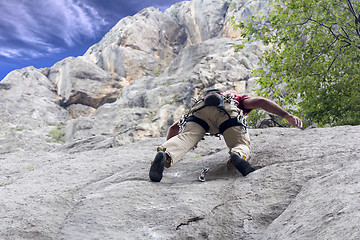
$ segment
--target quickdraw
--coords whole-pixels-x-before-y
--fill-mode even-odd
[[[236,106],[238,106],[239,102],[237,100],[236,95],[230,92],[227,92],[223,94],[224,100],[224,102],[232,104]],[[240,110],[240,112],[238,116],[236,117],[237,123],[243,127],[246,133],[248,129],[248,125],[245,117],[242,110]]]
[[[209,170],[209,168],[203,168],[200,173],[200,175],[198,179],[200,180],[198,181],[205,182],[206,181],[205,177]]]
[[[191,114],[192,113],[192,109],[197,105],[203,101],[203,99],[199,99],[199,100],[195,98],[191,98],[192,102],[194,102],[190,108],[189,108],[187,112],[183,114],[178,123],[179,129],[179,135],[182,132],[186,123],[186,121]]]
[[[237,106],[240,103],[237,100],[235,95],[229,92],[227,92],[223,94],[224,100],[224,102],[232,104]]]
[[[178,123],[179,129],[179,133],[178,131],[179,135],[183,130],[186,123],[186,120],[188,116],[188,112],[187,114],[183,114]]]
[[[242,126],[243,126],[244,129],[247,134],[248,128],[248,126],[245,116],[244,117],[242,110],[241,112],[237,117],[237,122]]]

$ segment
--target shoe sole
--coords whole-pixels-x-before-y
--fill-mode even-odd
[[[162,178],[165,164],[165,154],[163,151],[159,151],[156,155],[152,164],[150,168],[149,175],[151,181],[156,182],[160,182]]]
[[[244,176],[245,176],[254,171],[255,171],[254,167],[248,162],[244,159],[240,157],[237,153],[231,153],[230,156],[230,158],[232,162],[238,171]]]

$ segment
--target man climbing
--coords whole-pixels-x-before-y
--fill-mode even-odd
[[[149,173],[150,181],[160,182],[163,175],[164,167],[168,168],[177,162],[204,137],[206,133],[223,135],[226,144],[230,151],[230,160],[239,172],[244,176],[254,171],[253,167],[248,161],[250,157],[250,141],[246,121],[244,116],[254,109],[260,108],[270,113],[275,114],[287,120],[292,126],[302,128],[302,121],[297,117],[290,114],[272,101],[261,97],[250,97],[246,95],[238,95],[234,93],[223,93],[218,90],[210,90],[205,93],[204,98],[196,102],[186,115],[178,122],[172,125],[169,129],[166,142],[157,149],[157,153],[152,163]]]

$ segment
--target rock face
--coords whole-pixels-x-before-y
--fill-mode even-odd
[[[74,146],[83,141],[88,142],[95,138],[94,147],[107,146],[112,141],[114,146],[148,138],[163,136],[170,124],[179,119],[184,110],[191,105],[191,98],[201,96],[204,89],[214,87],[224,90],[234,90],[240,93],[250,93],[254,85],[250,70],[257,68],[257,63],[264,49],[261,44],[248,44],[238,53],[234,53],[233,45],[243,42],[238,31],[234,31],[228,22],[232,15],[239,19],[243,19],[247,16],[267,11],[266,0],[248,1],[240,0],[234,1],[194,0],[177,3],[163,13],[154,8],[147,8],[134,15],[120,20],[102,40],[90,48],[82,57],[64,59],[50,68],[42,69],[26,68],[12,72],[0,83],[0,102],[5,110],[0,113],[1,119],[7,120],[1,126],[0,153],[9,152],[19,149],[51,150],[66,142],[65,146]],[[29,84],[20,83],[26,78]],[[104,138],[104,142],[97,141]]]
[[[0,239],[255,239],[360,239],[360,215],[358,208],[360,201],[359,126],[301,130],[280,128],[250,129],[253,149],[252,162],[258,170],[243,178],[237,171],[226,167],[228,152],[223,141],[210,137],[200,143],[197,149],[187,154],[183,160],[165,172],[161,183],[149,182],[148,171],[156,149],[163,141],[167,129],[191,104],[191,98],[200,96],[205,89],[214,87],[224,90],[234,90],[240,93],[250,93],[255,81],[248,70],[256,69],[260,57],[265,48],[260,43],[248,44],[238,53],[234,53],[232,45],[243,42],[238,31],[232,29],[228,21],[232,15],[241,20],[253,14],[268,13],[267,1],[192,0],[175,4],[163,13],[153,8],[145,9],[134,16],[123,19],[97,44],[91,47],[84,56],[65,59],[46,69],[25,68],[11,72],[0,84],[0,165]],[[211,168],[206,182],[198,182],[198,175],[203,167]]]
[[[280,128],[250,129],[253,153],[251,160],[258,170],[243,178],[236,170],[227,170],[226,163],[228,155],[225,143],[214,137],[207,137],[195,150],[188,153],[183,160],[165,171],[161,183],[149,182],[148,172],[156,147],[163,142],[164,138],[155,138],[118,147],[69,154],[64,152],[17,152],[0,155],[0,234],[3,239],[242,239],[246,240],[269,239],[359,239],[360,169],[359,159],[360,151],[358,144],[360,137],[360,126],[302,130]],[[210,168],[206,182],[198,182],[198,174],[203,167]]]
[[[50,81],[56,86],[57,94],[61,99],[60,105],[65,108],[66,108],[72,105],[79,104],[96,109],[100,106],[106,103],[111,103],[116,101],[121,89],[126,85],[126,80],[121,81],[120,77],[113,77],[110,73],[105,71],[84,57],[80,57],[76,58],[68,58],[56,64],[48,71],[47,76]]]
[[[68,120],[69,116],[68,112],[59,105],[57,100],[58,96],[55,92],[55,85],[50,82],[40,71],[32,67],[14,71],[7,76],[0,84],[0,103],[2,110],[0,114],[1,118],[0,131],[0,153],[22,149],[37,150],[50,150],[59,145],[56,141],[50,137],[50,132],[57,129],[57,126],[62,126]]]

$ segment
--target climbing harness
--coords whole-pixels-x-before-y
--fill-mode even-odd
[[[242,110],[237,117],[231,118],[230,118],[222,123],[219,127],[220,134],[222,134],[229,128],[235,126],[242,126],[247,133],[248,127],[247,122],[245,116],[244,117]]]
[[[195,112],[200,110],[207,106],[215,106],[218,102],[217,109],[227,114],[229,119],[222,123],[219,127],[219,133],[215,134],[217,136],[224,133],[224,131],[231,127],[236,126],[242,126],[247,133],[248,127],[247,122],[242,110],[241,109],[237,117],[232,118],[229,114],[224,108],[224,104],[227,103],[237,106],[239,103],[237,100],[235,95],[231,93],[223,93],[221,97],[217,99],[214,97],[208,101],[208,105],[206,103],[207,97],[199,100],[195,99],[195,103],[192,106],[181,118],[178,124],[179,128],[179,133],[182,132],[186,122],[195,122],[199,124],[203,129],[204,127],[205,132],[208,132],[210,128],[208,124],[202,119],[195,116],[194,115]],[[204,105],[198,108],[195,107],[204,101]],[[216,95],[215,93],[210,96]]]
[[[193,115],[189,116],[186,120],[188,122],[194,122],[198,124],[204,128],[205,132],[208,132],[210,128],[208,124],[203,120],[202,119],[197,117]]]

